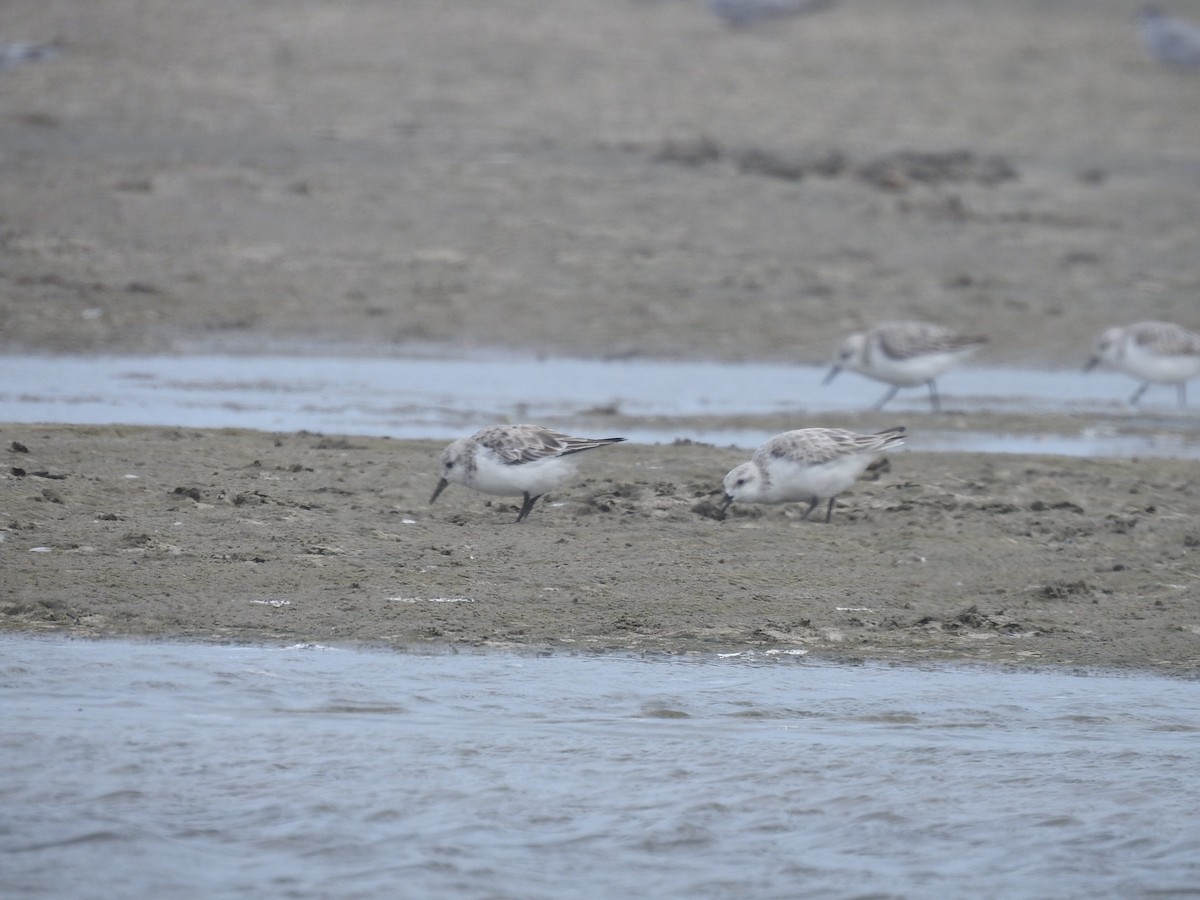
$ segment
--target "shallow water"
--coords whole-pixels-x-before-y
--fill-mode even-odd
[[[1147,676],[817,664],[785,655],[696,659],[470,654],[421,655],[312,647],[276,648],[1,637],[0,642],[0,766],[0,868],[10,897],[510,897],[1195,896],[1200,865],[1200,684]]]
[[[884,385],[847,372],[830,386],[821,386],[824,369],[802,366],[635,361],[598,361],[481,356],[466,358],[345,358],[278,356],[64,357],[0,356],[0,422],[46,422],[201,427],[241,427],[272,431],[311,431],[447,440],[491,422],[532,420],[567,427],[604,409],[647,420],[646,426],[622,428],[622,434],[641,442],[668,442],[679,438],[751,448],[763,442],[763,431],[719,430],[710,423],[718,417],[867,410],[884,394]],[[962,367],[939,380],[945,406],[967,412],[1095,415],[1075,433],[995,434],[968,427],[939,429],[929,422],[907,442],[911,449],[1087,455],[1200,457],[1200,444],[1191,438],[1194,414],[1176,407],[1174,389],[1152,388],[1137,415],[1138,433],[1113,428],[1113,413],[1133,413],[1121,404],[1134,389],[1132,380],[1112,373]],[[888,406],[888,411],[928,410],[925,389],[903,390]],[[695,419],[698,425],[654,426],[649,418]]]

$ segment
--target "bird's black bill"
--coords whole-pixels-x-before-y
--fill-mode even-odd
[[[822,381],[822,385],[827,385],[832,381],[841,370],[839,366],[834,365]]]
[[[725,494],[718,510],[723,514],[734,501],[734,497],[728,494]]]
[[[447,487],[449,483],[447,479],[441,477],[429,501],[430,505],[434,503],[442,491]]]
[[[1083,372],[1089,372],[1093,369],[1098,365],[1100,361],[1100,357],[1093,357],[1088,360],[1083,368]]]

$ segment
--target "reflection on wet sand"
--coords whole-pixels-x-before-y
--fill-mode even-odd
[[[869,428],[878,416],[868,411],[878,392],[873,381],[847,377],[835,386],[821,387],[823,369],[805,366],[527,358],[496,355],[454,358],[353,358],[291,356],[71,357],[15,356],[0,358],[0,421],[239,427],[276,431],[305,430],[409,438],[450,439],[473,427],[496,422],[546,421],[567,429],[615,427],[635,441],[657,443],[681,439],[752,448],[772,433],[809,425]],[[1139,409],[1122,404],[1126,379],[1115,373],[965,367],[945,377],[943,414],[932,415],[923,396],[898,397],[888,410],[889,420],[899,415],[910,425],[912,449],[1101,456],[1197,457],[1196,417],[1174,405],[1174,392],[1151,393]]]

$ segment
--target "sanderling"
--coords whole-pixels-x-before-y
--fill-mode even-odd
[[[1128,401],[1135,405],[1151,383],[1176,384],[1179,406],[1186,405],[1186,381],[1200,374],[1200,335],[1189,331],[1175,324],[1155,321],[1149,321],[1122,327],[1110,328],[1103,332],[1095,343],[1092,355],[1085,365],[1084,372],[1089,371],[1102,362],[1143,382]]]
[[[734,501],[754,503],[781,503],[807,500],[810,504],[801,517],[806,520],[822,499],[829,499],[825,521],[829,523],[836,496],[854,483],[880,453],[903,443],[906,429],[901,425],[873,434],[861,434],[837,428],[805,428],[786,432],[772,438],[756,450],[750,460],[734,468],[724,478],[724,499],[720,508],[723,513]]]
[[[1166,64],[1186,68],[1200,68],[1200,27],[1187,21],[1168,16],[1155,6],[1145,6],[1136,15],[1138,28],[1146,48],[1155,59]]]
[[[819,9],[831,4],[833,0],[707,0],[709,9],[728,24],[737,27],[751,25],[758,22]]]
[[[893,386],[873,408],[878,410],[894,397],[900,387],[910,387],[924,383],[928,385],[933,411],[941,410],[935,382],[936,377],[963,360],[988,341],[986,337],[960,335],[939,325],[915,321],[896,321],[880,324],[869,330],[851,335],[840,344],[831,369],[822,384],[828,384],[843,368],[889,383]]]
[[[452,442],[440,455],[441,477],[430,500],[431,505],[449,483],[457,483],[484,493],[506,496],[523,495],[523,503],[516,521],[520,523],[529,513],[540,496],[564,483],[575,473],[575,462],[571,457],[574,453],[624,441],[622,437],[591,439],[573,437],[535,424],[487,426],[471,436]]]

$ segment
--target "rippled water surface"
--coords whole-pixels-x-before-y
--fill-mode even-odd
[[[1145,676],[814,664],[789,655],[694,659],[468,654],[419,655],[313,647],[280,648],[79,641],[0,636],[0,766],[0,866],[7,898],[401,897],[1173,897],[1196,896],[1200,867],[1200,684]]]

